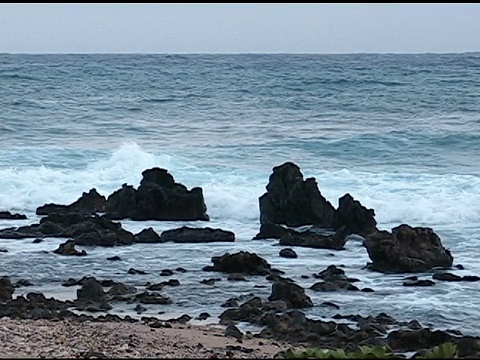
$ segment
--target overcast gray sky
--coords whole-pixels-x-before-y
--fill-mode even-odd
[[[480,51],[480,4],[210,4],[0,4],[0,52],[21,53],[242,53],[291,53],[424,52],[455,52]]]

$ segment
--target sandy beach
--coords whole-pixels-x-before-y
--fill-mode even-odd
[[[141,323],[113,322],[96,322],[88,321],[82,322],[67,320],[58,321],[40,320],[17,320],[2,318],[0,322],[0,358],[271,358],[280,351],[289,348],[289,345],[263,339],[251,338],[244,337],[240,342],[234,338],[225,336],[223,329],[213,326],[202,326],[175,324],[170,328],[153,328]]]

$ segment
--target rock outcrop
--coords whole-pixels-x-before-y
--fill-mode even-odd
[[[373,209],[368,209],[362,205],[359,201],[355,199],[348,193],[339,199],[339,206],[333,217],[333,228],[338,229],[345,227],[348,231],[344,234],[347,235],[353,233],[365,236],[374,232],[377,230],[376,226],[375,213]]]
[[[387,231],[378,231],[367,236],[363,243],[372,262],[368,267],[373,270],[386,273],[421,272],[430,270],[436,267],[448,267],[452,266],[453,258],[450,252],[443,247],[440,239],[431,228],[419,227],[413,228],[405,224],[400,225],[400,226],[393,228],[391,234]]]
[[[206,206],[204,200],[202,187],[195,187],[189,190],[182,184],[176,183],[173,177],[167,170],[156,167],[142,171],[143,178],[137,191],[129,185],[124,184],[121,188],[110,195],[107,200],[105,217],[112,219],[122,219],[129,218],[133,220],[158,220],[181,221],[190,221],[199,220],[208,221],[209,217],[206,212]]]
[[[317,186],[315,178],[308,178],[304,180],[303,175],[298,166],[290,162],[273,168],[273,172],[269,178],[269,182],[266,188],[268,191],[259,198],[260,216],[260,220],[261,224],[282,224],[294,227],[306,225],[315,225],[323,227],[331,227],[335,210],[331,203],[326,200],[321,194]]]
[[[84,215],[92,215],[98,212],[105,212],[106,199],[104,196],[99,194],[95,188],[92,188],[88,193],[84,192],[80,198],[73,203],[69,205],[47,204],[41,206],[36,209],[36,215],[50,215],[55,213],[62,214],[72,213],[70,212],[78,213]]]

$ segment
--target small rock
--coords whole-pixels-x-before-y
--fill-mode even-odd
[[[294,250],[290,248],[286,248],[281,250],[280,249],[279,255],[280,257],[289,258],[296,258],[298,257]]]
[[[209,279],[204,279],[201,281],[200,282],[200,283],[208,285],[214,285],[214,284],[216,280],[217,279],[211,278]]]
[[[241,274],[237,273],[232,273],[228,276],[227,280],[232,281],[246,281],[245,277]]]
[[[128,270],[128,274],[139,274],[144,275],[149,273],[146,272],[141,270],[133,269],[135,268],[131,268]]]
[[[416,281],[411,281],[403,282],[403,286],[419,286],[423,287],[428,286],[432,286],[436,283],[430,280],[418,280]]]
[[[106,258],[106,260],[113,261],[121,261],[121,258],[118,256],[114,256]]]
[[[206,312],[203,312],[195,319],[200,320],[205,320],[210,317],[212,316],[210,314]]]
[[[239,339],[240,339],[243,337],[243,333],[232,323],[230,324],[229,324],[225,330],[225,336],[229,337],[233,337]]]
[[[165,269],[161,271],[160,276],[169,276],[173,275],[173,271],[169,269]]]
[[[147,309],[139,304],[136,304],[138,305],[134,308],[134,312],[135,310],[137,314],[139,314],[146,311]]]
[[[422,329],[422,327],[420,323],[416,320],[414,320],[410,321],[407,325],[407,327],[413,330],[418,330]]]
[[[341,309],[339,308],[341,307],[331,302],[325,301],[327,302],[323,302],[320,304],[327,306],[333,307],[337,309]]]
[[[467,281],[471,282],[480,281],[480,277],[476,276],[469,276],[467,275],[462,277],[462,281]]]

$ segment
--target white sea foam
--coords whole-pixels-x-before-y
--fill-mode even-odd
[[[82,169],[75,168],[51,168],[46,166],[17,168],[13,167],[0,168],[0,209],[32,213],[38,206],[52,202],[66,204],[73,202],[84,192],[94,187],[102,194],[107,196],[125,183],[138,187],[143,170],[156,166],[168,169],[177,182],[183,183],[190,188],[198,185],[203,188],[208,211],[212,219],[252,222],[258,220],[259,214],[258,199],[265,191],[269,173],[241,173],[238,169],[198,167],[182,158],[156,152],[149,152],[134,143],[127,143],[103,158],[92,159],[90,165]],[[379,173],[360,173],[353,170],[331,171],[326,170],[318,172],[301,169],[305,177],[315,176],[322,194],[336,207],[340,196],[348,192],[366,206],[375,209],[376,217],[380,227],[388,228],[406,222],[413,226],[438,226],[455,228],[469,225],[480,218],[480,182],[479,176],[447,174],[443,175]]]

